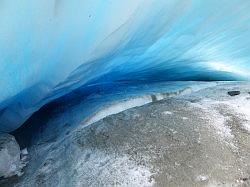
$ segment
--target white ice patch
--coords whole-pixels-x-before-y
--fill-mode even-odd
[[[250,99],[247,98],[246,95],[243,94],[237,97],[238,98],[233,98],[229,100],[225,101],[219,101],[215,102],[218,104],[222,104],[227,105],[230,109],[235,111],[235,113],[243,120],[247,122],[242,122],[242,128],[250,132]]]
[[[230,127],[226,125],[226,118],[218,113],[216,115],[216,112],[213,114],[212,115],[214,123],[214,126],[217,130],[218,134],[222,137],[226,139],[232,139],[234,138],[234,134],[233,136],[232,131]]]
[[[29,155],[28,154],[27,148],[25,148],[21,150],[21,154],[25,155]]]
[[[242,120],[240,126],[241,124],[242,128],[250,132],[250,100],[246,94],[242,93],[242,94],[236,97],[230,97],[230,99],[222,100],[222,101],[206,99],[201,100],[199,103],[193,103],[192,105],[200,108],[204,110],[208,115],[209,124],[212,124],[213,126],[216,130],[219,135],[228,143],[233,147],[236,148],[234,145],[232,139],[233,141],[234,136],[231,129],[230,128],[226,123],[227,119],[228,118],[219,113],[216,107],[221,106],[224,108],[226,107],[229,111],[234,111],[234,114],[240,118]]]
[[[163,114],[166,115],[172,115],[172,112],[168,111],[164,111]]]
[[[250,132],[250,123],[245,123],[241,126],[243,126],[243,128],[249,132]]]
[[[208,176],[204,175],[201,175],[197,176],[196,180],[200,182],[206,181],[210,178]]]
[[[227,104],[232,108],[240,115],[241,115],[241,119],[243,117],[247,122],[242,123],[242,127],[249,132],[250,132],[250,100],[246,98],[248,97],[242,96],[235,99],[231,100],[226,103]]]
[[[23,174],[22,170],[25,165],[26,167],[26,163],[22,162],[24,161],[20,159],[20,148],[14,137],[14,136],[7,134],[0,134],[0,177],[2,177],[7,178],[15,175],[20,176]]]
[[[82,186],[83,184],[87,184],[91,186],[150,186],[154,186],[155,181],[152,177],[153,174],[148,167],[139,165],[129,159],[129,157],[125,155],[118,157],[120,156],[110,154],[106,154],[100,151],[96,151],[95,153],[91,155],[88,161],[84,160],[85,154],[80,154],[84,156],[78,160],[74,168],[77,174],[73,177],[77,187],[78,186]]]
[[[234,136],[232,133],[232,131],[229,126],[227,126],[226,122],[227,118],[219,113],[216,109],[215,107],[216,105],[214,104],[218,101],[208,100],[210,99],[205,99],[197,103],[192,103],[193,106],[201,108],[204,112],[204,119],[208,120],[209,124],[213,126],[219,136],[224,140],[229,141],[232,146],[235,147],[232,142],[231,140],[235,137]]]

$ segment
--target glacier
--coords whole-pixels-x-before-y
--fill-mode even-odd
[[[128,85],[142,82],[147,83],[161,81],[194,80],[250,80],[250,2],[246,0],[212,0],[208,1],[198,0],[128,0],[124,1],[120,0],[74,0],[70,1],[62,0],[50,0],[38,1],[19,0],[13,1],[1,0],[0,5],[0,68],[1,75],[0,84],[0,132],[10,132],[21,126],[33,113],[46,104],[81,87],[94,93],[95,89],[91,91],[91,85],[101,86],[109,84],[116,85],[125,81]]]

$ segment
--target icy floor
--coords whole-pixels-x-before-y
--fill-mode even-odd
[[[229,82],[227,83],[215,83],[207,85],[192,87],[193,92],[179,95],[174,97],[158,99],[152,98],[152,94],[160,93],[160,89],[145,93],[149,96],[149,102],[145,105],[138,107],[131,105],[125,105],[125,111],[108,116],[106,115],[112,114],[117,105],[121,108],[124,101],[129,101],[125,97],[119,102],[122,97],[117,95],[116,99],[107,97],[110,102],[100,107],[95,108],[94,116],[100,112],[105,113],[98,122],[93,121],[86,127],[86,119],[92,119],[84,115],[84,103],[79,103],[75,105],[64,105],[63,110],[59,110],[49,113],[49,119],[38,116],[31,121],[31,125],[36,122],[44,123],[43,127],[39,129],[29,143],[29,162],[24,174],[15,185],[20,186],[219,186],[250,186],[250,133],[249,129],[250,121],[250,83],[244,82]],[[226,93],[232,90],[239,90],[242,94],[231,97]],[[183,85],[175,89],[170,89],[172,94],[184,88],[190,88],[190,85]],[[138,94],[127,94],[134,97],[138,97]],[[97,101],[98,96],[90,96]]]

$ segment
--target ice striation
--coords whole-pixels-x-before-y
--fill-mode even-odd
[[[90,85],[106,85],[110,83],[127,82],[128,85],[143,81],[147,83],[166,80],[250,80],[250,74],[250,16],[249,12],[250,2],[246,0],[223,0],[219,1],[215,0],[206,1],[198,0],[128,0],[124,1],[110,0],[105,1],[95,0],[88,0],[82,1],[78,0],[66,1],[62,0],[40,1],[29,1],[18,0],[14,1],[0,1],[0,71],[1,75],[0,84],[1,91],[0,96],[0,132],[10,132],[22,125],[35,111],[51,101],[81,87],[88,89],[92,92]]]

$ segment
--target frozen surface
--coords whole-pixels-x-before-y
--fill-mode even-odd
[[[14,137],[14,136],[7,134],[0,134],[0,178],[5,178],[10,177],[16,175],[20,176],[21,174],[22,176],[22,169],[25,165],[21,160],[21,155],[20,148]]]
[[[154,186],[250,186],[250,138],[250,133],[244,126],[250,124],[249,112],[245,109],[250,103],[250,82],[229,82],[214,84],[192,92],[184,95],[178,95],[160,100],[155,100],[145,105],[128,109],[119,113],[108,116],[88,126],[85,123],[86,106],[85,102],[77,103],[72,99],[64,100],[54,108],[41,111],[32,117],[24,126],[23,132],[15,135],[23,147],[27,142],[20,141],[20,137],[26,140],[31,136],[31,141],[27,148],[31,159],[23,175],[14,185],[19,186]],[[151,95],[158,94],[161,89],[158,84],[149,86],[147,92]],[[100,110],[105,111],[108,102],[112,106],[113,98],[104,104],[110,97],[108,93],[103,100],[104,105]],[[228,95],[228,91],[241,91],[240,95],[232,97]],[[37,125],[38,129],[30,134],[25,134],[33,125]],[[98,101],[96,94],[91,96],[99,103],[105,94],[101,94]],[[116,92],[115,98],[125,97],[124,92],[120,95]],[[180,87],[181,83],[168,83],[168,89],[172,84]],[[132,95],[127,92],[128,100]],[[49,117],[44,119],[43,114]],[[119,103],[118,99],[115,103]],[[123,102],[121,99],[121,107]]]
[[[14,2],[5,0],[0,2],[0,72],[1,76],[0,83],[0,131],[9,132],[18,127],[43,105],[82,86],[86,88],[90,85],[101,85],[105,83],[114,83],[120,81],[134,82],[143,81],[147,83],[162,80],[234,80],[250,78],[250,44],[250,2],[246,0],[212,0],[208,1],[194,0],[140,0],[128,0],[124,1],[110,0],[105,1],[95,0],[84,0],[62,1],[58,0],[32,1],[17,0]]]

